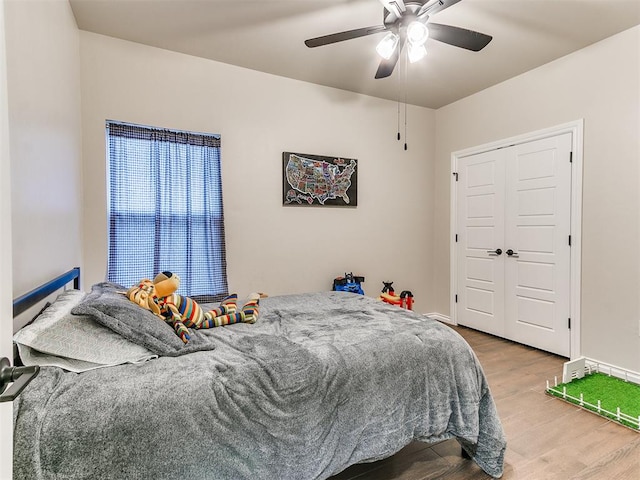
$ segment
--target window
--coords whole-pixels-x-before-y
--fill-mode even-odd
[[[109,242],[107,280],[129,287],[144,278],[152,278],[161,271],[170,271],[179,275],[181,280],[179,293],[205,301],[217,301],[228,293],[220,164],[220,136],[169,130],[107,121],[108,153],[108,196]]]

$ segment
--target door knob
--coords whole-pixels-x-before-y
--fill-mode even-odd
[[[487,250],[487,253],[490,255],[496,255],[498,256],[502,254],[502,250],[499,248],[495,250]]]
[[[512,249],[508,249],[506,252],[507,255],[511,257],[511,256],[515,257],[519,257],[519,256],[518,252],[514,252]]]

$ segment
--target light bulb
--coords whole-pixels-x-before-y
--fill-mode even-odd
[[[416,45],[423,45],[426,41],[429,35],[428,29],[426,25],[418,21],[414,21],[408,25],[407,30],[407,38],[411,44]]]
[[[410,63],[414,63],[425,57],[427,53],[426,49],[424,45],[408,44],[408,58]]]
[[[389,32],[377,45],[376,50],[380,56],[386,59],[389,59],[395,50],[397,46],[399,39],[398,35],[394,34],[393,32]]]

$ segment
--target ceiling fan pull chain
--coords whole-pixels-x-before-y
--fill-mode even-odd
[[[407,141],[407,87],[408,67],[407,58],[405,55],[404,60],[404,80],[405,84],[404,93],[404,135],[405,141],[404,145],[404,149],[406,152],[408,148]]]
[[[399,142],[401,138],[400,127],[400,101],[398,98],[397,105],[397,124],[398,122],[397,129],[397,139]]]
[[[399,141],[401,140],[400,125],[400,104],[401,86],[400,77],[398,74],[397,87],[398,94],[397,101],[397,140]]]

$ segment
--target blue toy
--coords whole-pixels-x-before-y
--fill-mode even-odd
[[[363,276],[355,276],[351,273],[345,273],[345,277],[338,277],[334,279],[333,284],[333,291],[345,291],[359,294],[364,296],[364,292],[360,284],[366,280]]]

